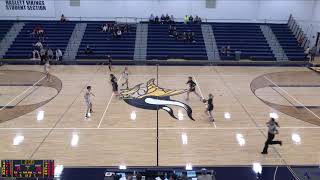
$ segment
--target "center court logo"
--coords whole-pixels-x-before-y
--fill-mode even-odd
[[[156,79],[152,78],[154,79],[151,79],[145,84],[142,83],[137,85],[130,89],[128,89],[122,90],[120,94],[124,101],[130,105],[140,108],[144,109],[153,110],[159,110],[161,109],[169,113],[169,115],[175,119],[177,119],[177,118],[174,114],[173,110],[168,106],[175,106],[183,108],[187,113],[188,117],[192,120],[194,120],[192,116],[192,110],[189,105],[179,101],[173,100],[170,99],[171,96],[182,94],[188,91],[186,89],[182,90],[174,90],[166,89],[159,87],[154,83]]]

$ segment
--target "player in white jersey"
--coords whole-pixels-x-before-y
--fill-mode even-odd
[[[87,86],[87,90],[84,96],[84,97],[87,107],[85,118],[89,118],[90,117],[90,113],[94,112],[92,110],[92,103],[91,96],[95,96],[91,91],[91,86]]]
[[[129,87],[128,77],[129,79],[128,75],[129,77],[128,69],[126,66],[122,74],[122,76],[124,80],[124,83],[123,81],[122,86],[126,85],[126,89],[130,88]]]
[[[45,72],[47,82],[51,81],[50,68],[50,64],[48,59],[44,65],[44,74]]]

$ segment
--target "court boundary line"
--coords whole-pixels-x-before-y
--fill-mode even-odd
[[[0,111],[3,110],[14,101],[27,92],[37,84],[43,80],[46,76],[45,76],[41,78],[30,87],[29,88],[25,90],[21,93],[16,96],[10,101],[0,109]]]
[[[279,96],[286,100],[290,105],[291,103],[291,106],[295,107],[295,106],[288,98],[284,96],[276,89],[274,88],[276,87],[269,87],[274,91],[279,95],[281,95]]]
[[[230,92],[231,94],[237,101],[249,117],[251,119],[252,123],[254,123],[257,128],[261,127],[252,116],[248,111],[241,101],[239,99],[234,93],[233,91],[225,81],[222,77],[219,77],[224,84]],[[278,156],[279,160],[283,162],[284,164],[294,177],[296,180],[297,178],[297,176],[293,171],[290,165],[288,165],[287,161],[284,159],[276,147],[272,146],[271,148],[273,149]],[[267,136],[264,131],[261,130],[263,129],[258,129],[262,136],[266,138],[267,138]],[[218,72],[217,73],[217,74],[221,74],[220,73],[217,69],[213,67],[214,71]]]
[[[81,89],[79,93],[74,99],[71,103],[61,115],[58,119],[53,125],[54,126],[48,129],[49,131],[48,133],[39,144],[31,153],[29,157],[30,157],[29,159],[33,158],[33,157],[40,148],[42,145],[50,135],[57,126],[60,123],[64,116],[69,110],[76,101],[80,96],[80,95],[86,87],[91,81],[93,81],[94,77],[97,75],[101,68],[103,64],[99,67],[99,65],[96,71],[92,76],[93,78],[90,78],[86,83],[82,89]]]
[[[178,128],[179,127],[176,128],[165,127],[161,128],[158,129],[162,130],[258,130],[263,129],[267,130],[269,128],[265,127],[218,127],[214,128],[210,127],[206,127],[200,128],[202,127],[196,128],[191,128],[187,127],[183,128],[184,127]],[[56,130],[153,130],[157,129],[156,127],[152,128],[139,128],[123,127],[117,128],[115,127],[107,128],[85,127],[66,127],[64,128],[54,128]],[[48,127],[42,127],[36,128],[38,127],[33,127],[27,128],[29,127],[16,128],[6,127],[2,127],[0,130],[49,130],[53,128]],[[305,127],[291,126],[293,127],[288,126],[286,127],[282,127],[278,129],[320,129],[320,127]]]
[[[277,165],[274,173],[274,175],[273,180],[276,180],[276,175],[277,173],[278,167]]]
[[[200,85],[197,81],[196,77],[194,76],[196,75],[193,75],[195,82],[197,85],[197,87],[199,91],[202,98],[203,99],[205,99],[201,90]],[[217,128],[216,124],[213,120],[213,124],[215,128]]]
[[[111,96],[108,102],[104,112],[103,113],[100,120],[98,125],[97,128],[99,129],[101,125],[107,111],[108,110],[114,95],[114,92],[112,92]],[[118,81],[117,80],[117,84],[118,82],[121,83],[120,81],[122,78],[122,73]],[[119,88],[118,86],[118,90],[119,92]]]
[[[162,77],[160,76],[165,77],[175,77],[173,76],[182,77],[187,77],[191,75],[189,74],[171,74],[173,75],[168,74],[164,74],[162,75],[158,75],[158,76]],[[250,75],[237,75],[239,74],[232,75],[224,74],[226,75],[222,75],[220,76],[227,77],[234,77],[232,76],[241,77],[250,77]],[[130,76],[155,76],[157,75],[150,74],[130,74]],[[196,76],[212,77],[219,76],[219,75],[203,74],[199,74]]]
[[[14,105],[14,107],[18,105],[22,102],[29,97],[31,96],[29,95],[31,95],[37,91],[41,86],[37,86],[36,88],[32,90],[29,94],[22,98],[19,102]]]
[[[303,107],[313,115],[320,120],[320,117],[317,115],[312,111],[308,108],[302,103],[293,96],[290,94],[289,93],[289,92],[280,87],[273,81],[269,78],[264,75],[263,77],[268,81],[270,82],[277,87],[283,92],[286,94],[295,101]],[[288,167],[288,170],[293,174],[294,178],[298,179],[300,180],[300,179],[294,172],[291,167]]]
[[[285,93],[295,101],[307,110],[317,118],[320,120],[320,117],[317,115],[312,111],[308,108],[302,103],[295,98],[285,90],[277,85],[277,84],[267,77],[265,76],[263,76],[265,79],[273,84],[277,87],[282,91]]]

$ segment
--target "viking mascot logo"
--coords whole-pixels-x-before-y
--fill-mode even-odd
[[[130,89],[123,90],[120,94],[123,100],[130,105],[140,108],[144,109],[153,110],[159,110],[161,109],[169,113],[170,116],[176,119],[178,118],[174,115],[173,109],[168,106],[175,106],[183,108],[186,111],[189,118],[194,121],[193,117],[192,116],[192,109],[186,104],[182,102],[170,99],[170,96],[178,95],[187,92],[187,90],[186,89],[182,90],[173,90],[161,88],[154,84],[155,80],[155,78],[151,79],[145,84],[142,83],[137,85]]]

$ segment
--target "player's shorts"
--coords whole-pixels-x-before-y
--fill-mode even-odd
[[[189,87],[189,92],[194,92],[195,91],[195,87],[191,87],[190,89]]]
[[[211,105],[210,104],[207,108],[207,111],[212,111],[213,110],[213,106]]]
[[[113,83],[112,86],[114,92],[117,91],[118,91],[118,84],[117,83]]]
[[[92,104],[91,100],[85,100],[87,106],[90,106]]]

